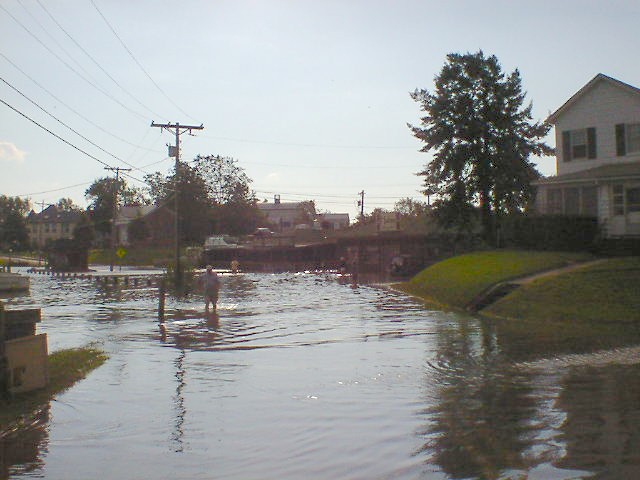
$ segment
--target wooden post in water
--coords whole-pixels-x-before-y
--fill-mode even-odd
[[[158,319],[160,323],[164,322],[165,301],[166,291],[164,279],[159,282],[158,292],[159,290],[159,298],[158,315]]]
[[[5,357],[5,335],[6,329],[3,303],[0,302],[0,398],[7,398],[9,391],[9,377],[7,367],[7,361]]]

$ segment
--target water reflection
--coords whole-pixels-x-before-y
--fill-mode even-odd
[[[561,439],[565,446],[566,454],[558,463],[559,467],[593,471],[593,479],[625,479],[638,478],[640,462],[640,413],[638,407],[640,403],[640,364],[630,366],[612,366],[601,368],[582,367],[573,369],[562,379],[562,391],[558,400],[558,407],[566,412],[566,419],[562,427]],[[588,402],[583,401],[585,397],[590,398]]]
[[[56,400],[42,426],[3,440],[3,475],[24,479],[35,473],[45,478],[68,478],[72,471],[79,477],[101,470],[104,478],[202,478],[214,471],[216,478],[282,478],[515,479],[640,478],[640,349],[622,349],[597,355],[567,356],[583,349],[542,336],[524,335],[470,316],[428,310],[401,294],[362,283],[355,290],[339,276],[323,273],[223,275],[218,312],[207,316],[200,296],[167,300],[165,322],[157,322],[157,299],[152,289],[100,285],[84,280],[33,279],[31,293],[10,297],[11,305],[43,305],[43,322],[38,328],[48,333],[52,350],[98,341],[111,357],[108,363],[64,395],[64,406]]]
[[[437,386],[435,390],[436,404],[425,412],[430,422],[422,433],[427,440],[422,450],[452,478],[498,478],[504,469],[523,469],[527,464],[524,453],[531,447],[536,428],[530,421],[535,415],[537,404],[527,377],[501,364],[494,352],[494,343],[490,332],[486,328],[479,332],[470,326],[470,320],[462,319],[456,325],[441,329],[436,337],[437,351],[435,362],[428,366],[433,373],[433,382],[426,386],[429,395],[434,395],[434,382]]]
[[[46,426],[49,421],[50,413],[50,406],[47,405],[40,409],[34,418],[32,424],[20,432],[9,433],[4,437],[0,437],[0,478],[4,479],[9,478],[14,475],[29,474],[33,472],[38,472],[43,467],[49,438]]]
[[[174,452],[182,452],[184,449],[183,440],[184,434],[183,427],[186,415],[186,410],[183,392],[185,385],[185,366],[184,368],[185,351],[181,349],[180,353],[174,363],[176,370],[175,377],[177,386],[174,398],[174,406],[175,414],[174,431],[172,435],[172,441],[175,443]]]

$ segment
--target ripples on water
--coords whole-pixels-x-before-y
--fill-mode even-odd
[[[634,351],[604,352],[596,356],[575,356],[570,352],[525,362],[510,360],[500,348],[507,341],[474,317],[430,311],[402,294],[367,285],[355,289],[331,273],[223,275],[218,314],[205,317],[200,297],[167,301],[165,323],[157,323],[155,289],[98,285],[89,279],[54,279],[33,275],[30,295],[9,298],[11,306],[41,305],[44,318],[37,330],[48,333],[50,350],[97,343],[110,354],[110,361],[54,401],[35,427],[0,441],[3,473],[14,478],[235,478],[399,479],[498,478],[505,479],[636,478],[639,474],[640,391],[638,361],[618,362],[617,357],[632,358]]]

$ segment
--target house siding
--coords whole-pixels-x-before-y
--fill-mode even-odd
[[[565,131],[595,127],[597,148],[595,159],[574,159],[570,161],[565,161],[565,154],[562,148],[556,149],[557,161],[557,175],[563,175],[618,162],[640,161],[640,152],[619,157],[616,154],[616,124],[627,123],[640,123],[640,99],[638,95],[605,81],[600,81],[593,86],[580,100],[569,107],[557,120],[555,126],[555,135],[556,145],[562,145],[562,136]]]

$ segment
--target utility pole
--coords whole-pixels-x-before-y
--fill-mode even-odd
[[[131,171],[131,168],[109,167],[103,167],[107,170],[114,171],[116,174],[114,186],[113,199],[113,210],[111,230],[110,247],[110,271],[113,272],[114,268],[114,261],[116,238],[117,234],[116,227],[116,222],[118,202],[119,172],[124,171]]]
[[[360,220],[363,221],[364,221],[364,195],[365,193],[363,189],[360,193],[359,191],[360,199],[358,202],[358,206],[360,207]]]
[[[169,146],[169,156],[175,157],[174,196],[175,224],[175,286],[178,291],[182,285],[182,271],[180,259],[179,204],[178,200],[179,196],[178,185],[178,176],[180,157],[180,134],[188,132],[191,134],[192,130],[201,130],[204,128],[202,123],[200,126],[184,125],[177,123],[156,124],[153,120],[150,127],[158,127],[169,131],[175,134],[175,147]]]

